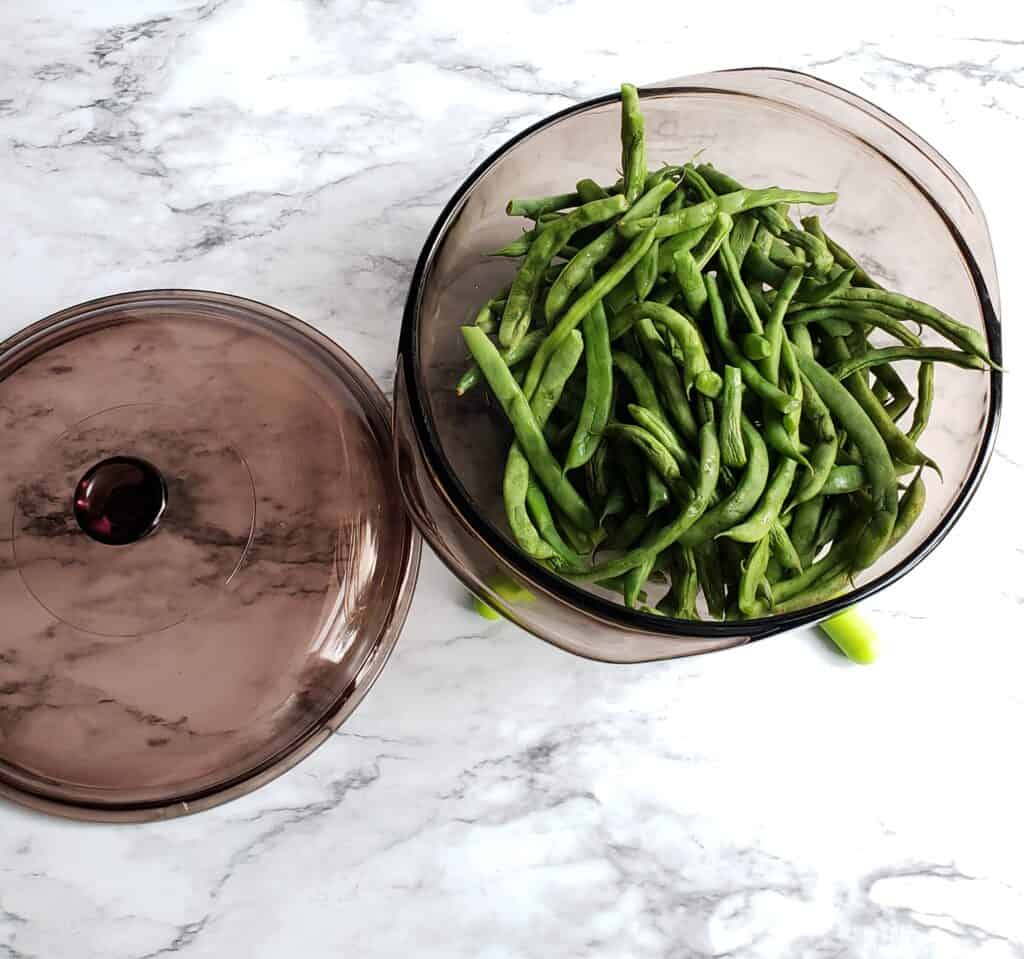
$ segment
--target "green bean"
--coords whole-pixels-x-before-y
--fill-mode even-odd
[[[513,443],[507,457],[503,483],[503,496],[510,528],[521,548],[534,558],[545,559],[557,557],[557,546],[547,541],[530,520],[527,505],[530,467],[518,443]],[[582,349],[582,339],[578,333],[575,337],[568,339],[552,360],[542,380],[541,387],[529,406],[539,428],[543,428],[556,404],[565,384],[579,360]]]
[[[867,307],[826,305],[818,307],[795,305],[786,318],[786,324],[805,324],[815,322],[823,324],[836,320],[844,320],[868,328],[874,327],[888,333],[906,346],[915,347],[921,346],[921,340],[903,325],[901,321],[879,310]]]
[[[647,561],[681,539],[686,532],[699,520],[706,510],[706,502],[696,495],[683,509],[674,520],[659,530],[646,534],[639,545],[627,551],[623,556],[600,563],[583,576],[594,579],[604,579],[623,574]]]
[[[728,364],[725,368],[723,403],[719,426],[719,442],[722,462],[731,467],[743,467],[747,461],[747,456],[743,441],[741,424],[742,416],[742,395],[743,385],[740,370],[734,366]]]
[[[518,199],[509,201],[506,207],[506,214],[510,216],[518,216],[527,217],[535,220],[544,214],[554,212],[578,205],[581,200],[576,193],[569,193],[545,197],[530,199]]]
[[[926,502],[926,491],[921,469],[919,469],[914,478],[900,499],[896,521],[886,548],[891,548],[901,541],[922,513]]]
[[[608,549],[617,550],[628,550],[640,539],[651,525],[651,521],[645,510],[637,510],[629,515],[608,540],[606,544]]]
[[[908,432],[908,438],[915,442],[927,426],[930,417],[934,396],[934,364],[927,362],[920,365],[918,373],[918,400],[915,409],[911,428]]]
[[[769,469],[769,460],[765,444],[756,428],[744,416],[742,425],[745,445],[748,451],[748,461],[740,481],[732,492],[720,501],[678,538],[682,546],[696,546],[705,541],[714,538],[740,521],[754,508],[766,486]]]
[[[783,569],[798,573],[802,572],[802,561],[784,525],[777,521],[772,525],[769,534],[772,550],[772,555]]]
[[[727,213],[718,213],[706,229],[702,239],[693,249],[693,256],[699,270],[703,271],[722,245],[730,236],[734,223],[733,218]],[[672,239],[665,242],[671,243]]]
[[[864,459],[876,505],[881,503],[887,490],[895,488],[896,478],[894,466],[888,449],[875,425],[861,406],[843,385],[837,380],[805,350],[796,349],[796,356],[803,374],[828,408],[833,418],[841,424],[860,451]]]
[[[632,609],[636,607],[642,592],[642,586],[650,576],[658,556],[651,554],[645,561],[624,574],[622,587],[623,603],[626,607]]]
[[[707,295],[701,272],[691,252],[686,250],[678,250],[674,256],[675,276],[689,312],[695,316],[699,315],[707,299]]]
[[[614,459],[620,468],[630,494],[630,499],[636,507],[646,506],[646,488],[645,461],[642,455],[634,446],[626,444],[616,444],[613,448],[615,454]]]
[[[723,379],[719,374],[712,370],[704,370],[697,374],[694,380],[694,385],[699,393],[706,399],[714,399],[719,396],[723,388]],[[713,406],[709,405],[704,408],[713,411]]]
[[[715,535],[717,522],[728,522],[734,510],[742,507],[742,502],[756,488],[756,474],[759,470],[761,457],[767,461],[767,455],[761,442],[757,464],[747,464],[749,474],[753,465],[755,476],[736,490],[731,498],[720,503],[708,514],[713,519],[695,536],[697,523],[705,513],[719,476],[719,453],[714,428],[706,424],[700,429],[700,468],[698,485],[695,494],[674,520],[660,529],[648,533],[641,544],[617,559],[603,563],[587,575],[598,578],[619,575],[646,561],[651,554],[657,555],[677,541],[684,547],[691,547]],[[751,431],[756,438],[756,433],[751,425]]]
[[[710,231],[712,225],[707,225],[660,240],[658,270],[659,276],[672,272],[674,268],[674,255],[681,250],[694,251],[700,242]],[[682,191],[677,189],[670,197],[666,205],[666,209],[676,197],[682,197]]]
[[[795,266],[787,274],[771,306],[771,311],[763,330],[769,341],[770,351],[761,364],[762,375],[770,382],[777,385],[779,381],[779,369],[781,361],[783,340],[785,336],[783,320],[794,295],[803,278],[803,270]]]
[[[576,231],[586,226],[607,220],[625,211],[628,205],[623,197],[616,196],[590,203],[578,208],[563,219],[545,228],[531,245],[524,261],[511,286],[499,328],[499,339],[502,346],[508,348],[517,344],[525,334],[529,324],[531,307],[537,296],[542,277],[552,258],[569,240]]]
[[[824,506],[824,496],[818,495],[798,505],[793,513],[793,520],[789,530],[790,539],[801,561],[802,568],[809,566],[813,559],[816,551],[815,546],[815,536]]]
[[[884,364],[904,360],[944,362],[967,369],[982,370],[986,368],[984,362],[975,355],[956,350],[936,347],[916,347],[894,346],[869,350],[837,365],[832,370],[833,375],[841,381],[856,372]]]
[[[648,218],[641,218],[629,223],[621,223],[619,229],[623,236],[631,239],[649,228],[654,228],[658,237],[666,237],[710,223],[717,213],[736,214],[782,202],[804,203],[826,205],[835,202],[836,194],[768,188],[762,189],[741,190],[719,196],[669,214]]]
[[[672,308],[658,303],[646,302],[634,304],[623,311],[614,320],[610,334],[613,341],[635,324],[648,320],[667,329],[670,334],[680,343],[684,356],[684,378],[685,392],[688,397],[698,374],[710,369],[710,364],[699,332],[693,320]]]
[[[583,568],[584,558],[575,552],[562,538],[558,530],[544,494],[534,477],[529,477],[526,498],[526,506],[543,541],[553,550],[561,568]]]
[[[604,300],[606,311],[609,317],[613,317],[635,301],[635,294],[627,276],[626,281],[621,282],[608,293]]]
[[[618,232],[614,225],[606,229],[579,251],[567,264],[553,284],[545,300],[544,309],[546,320],[550,323],[560,314],[574,292],[590,274],[592,270],[613,252],[618,241]],[[627,222],[657,212],[666,198],[677,187],[672,181],[662,181],[654,186],[626,211],[621,222]]]
[[[873,373],[880,388],[884,388],[891,399],[886,406],[886,411],[894,422],[909,406],[914,398],[900,376],[890,364],[880,364],[873,369]]]
[[[681,477],[679,465],[668,449],[651,433],[639,426],[619,423],[610,423],[606,430],[606,435],[611,439],[629,442],[642,453],[649,465],[670,484],[675,484]]]
[[[660,241],[656,239],[646,254],[638,263],[633,271],[634,288],[639,302],[647,299],[657,280],[657,266]]]
[[[535,353],[523,385],[523,393],[528,397],[532,396],[545,366],[553,353],[571,330],[575,328],[597,303],[626,276],[647,251],[654,240],[654,230],[648,230],[634,240],[617,262],[596,281],[593,286],[581,295],[561,318]]]
[[[645,316],[635,325],[635,330],[649,363],[653,369],[656,381],[670,419],[687,439],[694,440],[697,435],[697,424],[686,398],[684,386],[678,370],[651,319]]]
[[[621,116],[622,167],[626,201],[634,203],[644,191],[645,178],[647,174],[643,116],[640,109],[638,92],[635,86],[627,83],[621,86],[622,109]]]
[[[772,525],[777,521],[795,477],[797,465],[794,460],[786,458],[779,462],[760,500],[752,513],[744,522],[725,531],[721,535],[739,542],[754,543],[768,535]]]
[[[507,350],[503,349],[499,351],[504,362],[510,369],[516,367],[531,357],[539,347],[546,335],[545,331],[537,330],[527,334],[516,347]],[[478,384],[481,376],[479,368],[474,362],[460,379],[456,387],[456,395],[462,396]]]
[[[966,352],[974,354],[990,366],[995,366],[989,355],[985,336],[977,330],[959,322],[936,308],[907,296],[882,290],[852,287],[835,298],[836,303],[861,303],[877,305],[900,316],[907,316],[932,329]]]
[[[783,413],[790,411],[796,404],[794,398],[780,390],[777,386],[765,380],[755,366],[743,356],[730,337],[722,303],[714,276],[705,274],[705,283],[708,290],[710,313],[715,334],[728,362],[740,369],[744,383],[749,389]]]
[[[462,333],[467,345],[512,426],[521,449],[539,481],[571,521],[586,533],[596,530],[596,523],[592,512],[566,477],[546,444],[542,429],[533,413],[528,400],[502,359],[497,349],[482,331],[474,327],[462,327]]]
[[[862,489],[869,484],[865,471],[861,466],[854,464],[833,466],[830,470],[820,491],[826,496],[853,492]]]
[[[725,586],[718,546],[714,540],[708,540],[692,548],[697,567],[698,580],[708,608],[709,615],[716,620],[722,620],[726,608]]]
[[[532,229],[525,231],[518,237],[505,246],[488,254],[495,257],[500,257],[517,258],[526,255],[537,236],[542,232],[542,228],[536,227]]]
[[[746,318],[752,332],[758,334],[764,334],[764,326],[742,277],[731,243],[723,243],[718,252],[719,263],[727,279],[734,298],[741,311]]]
[[[647,408],[664,421],[666,417],[655,388],[642,365],[630,355],[619,350],[612,350],[612,357],[613,367],[621,372],[632,389],[638,405]]]
[[[737,217],[729,239],[733,254],[739,268],[742,269],[744,261],[759,225],[758,220],[751,214],[742,214]]]
[[[856,571],[867,569],[877,560],[889,545],[898,515],[898,491],[894,486],[886,490],[882,504],[876,504],[852,557],[852,568]]]
[[[853,282],[859,286],[881,289],[880,285],[875,282],[863,269],[852,256],[821,229],[819,220],[817,216],[803,217],[801,222],[806,230],[825,242],[829,250],[833,255],[836,264],[845,270],[853,270]]]
[[[627,506],[627,495],[625,490],[621,483],[615,483],[609,490],[607,495],[604,499],[601,515],[599,519],[599,523],[603,528],[605,525],[605,521],[624,512]]]
[[[754,333],[748,333],[743,336],[742,345],[743,354],[753,362],[759,362],[765,360],[770,356],[772,348],[770,340],[762,334]]]
[[[593,180],[589,178],[585,178],[577,182],[576,187],[576,192],[579,198],[580,202],[585,203],[606,198],[610,195],[608,191]]]
[[[753,615],[757,604],[757,593],[765,576],[767,566],[770,555],[770,540],[765,537],[756,543],[749,555],[740,579],[738,604],[741,612],[746,616]]]
[[[647,515],[652,515],[662,508],[668,505],[671,499],[671,494],[665,482],[654,468],[649,463],[646,471],[647,487]]]
[[[806,254],[811,266],[812,273],[824,278],[828,277],[834,264],[834,257],[825,243],[810,233],[795,229],[786,229],[779,234],[780,238],[794,247],[801,250]]]
[[[794,491],[788,509],[792,510],[813,499],[820,493],[835,462],[839,446],[837,434],[827,408],[809,382],[804,380],[805,406],[809,414],[809,422],[813,423],[820,441],[812,448],[808,457],[809,469]]]
[[[636,424],[644,429],[658,440],[668,451],[691,483],[696,485],[698,476],[699,464],[680,442],[677,436],[662,414],[638,404],[628,404],[627,409]]]
[[[854,270],[841,271],[835,278],[817,284],[807,276],[796,292],[794,297],[797,301],[810,305],[816,305],[849,289],[853,282]]]
[[[699,585],[698,569],[693,549],[672,548],[673,562],[671,569],[671,587],[669,592],[659,604],[659,608],[668,615],[678,619],[695,620],[700,619],[696,604]]]
[[[753,615],[759,616],[769,612],[777,616],[793,612],[823,603],[843,593],[851,585],[853,570],[847,566],[841,566],[802,591],[783,601],[776,600],[770,607],[762,603],[755,608]]]
[[[784,414],[769,406],[764,410],[764,435],[768,446],[785,457],[808,469],[812,468],[810,463],[803,454],[800,441],[799,426],[803,395],[802,381],[788,339],[783,339],[783,352],[787,360],[787,367],[791,370],[790,389],[794,402],[793,407]],[[791,372],[795,368],[795,375]]]
[[[603,305],[599,300],[581,324],[585,351],[586,377],[586,386],[584,399],[575,431],[570,444],[564,467],[566,471],[582,466],[592,457],[597,448],[611,413],[613,389],[613,366],[607,319]]]
[[[868,387],[861,372],[853,372],[843,381],[850,393],[860,405],[878,431],[893,458],[908,464],[929,466],[939,472],[937,465],[917,448],[915,441],[902,432],[889,417],[884,408]],[[849,361],[851,357],[848,347],[842,340],[835,340],[832,347],[835,355],[841,364]]]

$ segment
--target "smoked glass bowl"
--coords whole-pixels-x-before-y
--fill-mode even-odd
[[[521,554],[510,537],[500,500],[501,474],[510,435],[483,387],[458,399],[453,388],[467,361],[459,327],[470,322],[483,301],[508,283],[517,262],[486,255],[513,240],[528,223],[504,214],[508,199],[565,192],[584,176],[613,183],[619,168],[619,97],[613,94],[565,109],[511,139],[470,175],[445,208],[429,236],[414,273],[402,326],[395,397],[396,459],[406,503],[420,531],[450,569],[475,593],[528,631],[572,653],[604,661],[633,662],[679,657],[731,647],[821,620],[893,583],[925,559],[960,517],[979,483],[992,449],[1000,408],[1001,374],[937,367],[932,422],[918,442],[943,468],[944,482],[926,471],[927,507],[907,537],[861,575],[846,595],[798,612],[744,621],[678,621],[624,608],[613,597],[570,583]],[[699,154],[747,185],[839,191],[839,203],[821,212],[823,225],[887,287],[927,301],[985,333],[993,359],[1001,360],[998,286],[990,238],[978,201],[961,176],[935,149],[889,114],[847,91],[798,72],[758,68],[689,77],[641,90],[650,165],[685,162]],[[503,577],[522,586],[513,602],[494,590]]]

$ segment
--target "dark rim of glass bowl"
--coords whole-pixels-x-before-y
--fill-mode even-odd
[[[884,574],[836,598],[803,610],[755,619],[726,621],[678,621],[633,610],[585,591],[527,557],[478,510],[444,455],[430,410],[425,405],[417,332],[423,285],[452,220],[477,182],[500,158],[534,134],[566,118],[618,101],[619,94],[610,94],[576,104],[539,121],[510,139],[483,161],[456,190],[431,229],[414,270],[405,306],[399,344],[399,358],[407,381],[413,386],[406,392],[421,449],[447,495],[470,528],[509,566],[554,596],[590,616],[637,631],[687,638],[729,638],[744,634],[755,640],[820,621],[898,581],[932,552],[959,519],[974,494],[991,457],[1001,409],[1002,375],[999,370],[990,371],[990,400],[981,447],[962,488],[943,519],[913,552]],[[972,278],[982,312],[992,359],[999,365],[1002,360],[1000,326],[984,278],[970,248],[948,214],[914,176],[871,142],[861,141],[902,172],[934,208],[955,241]],[[682,94],[716,94],[772,100],[754,93],[704,86],[673,86],[640,90],[642,97],[658,98]],[[811,81],[867,102],[856,94],[799,71],[772,70]],[[949,164],[929,143],[927,149]],[[814,117],[828,124],[828,118],[812,112]],[[806,113],[789,103],[784,106]],[[748,68],[754,73],[768,68]]]

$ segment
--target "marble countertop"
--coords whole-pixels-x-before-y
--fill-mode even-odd
[[[1024,477],[1023,405],[1011,374],[997,454],[970,513],[923,567],[867,605],[883,634],[883,656],[873,668],[852,667],[808,630],[714,657],[621,668],[574,659],[504,624],[485,623],[468,609],[462,587],[428,554],[412,611],[395,656],[359,712],[330,742],[289,774],[246,798],[192,818],[138,827],[73,825],[0,804],[0,959],[335,956],[506,959],[533,957],[1024,957],[1024,853],[1019,737],[1024,721],[1024,520],[1017,502]],[[989,217],[1001,274],[1004,318],[1021,308],[1024,279],[1016,261],[1023,210],[1019,145],[1024,117],[1024,13],[1012,4],[863,3],[839,10],[812,3],[691,5],[651,0],[630,17],[622,4],[573,0],[508,0],[500,5],[396,0],[9,0],[0,7],[0,211],[8,234],[0,264],[4,335],[62,306],[119,290],[170,285],[226,290],[272,303],[322,327],[390,389],[400,310],[415,257],[438,209],[468,171],[511,134],[553,111],[631,79],[639,83],[720,67],[768,63],[805,69],[866,95],[910,124],[948,156],[975,188]],[[1019,324],[1008,322],[1006,353],[1013,368]]]

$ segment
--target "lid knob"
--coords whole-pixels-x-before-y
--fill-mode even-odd
[[[94,540],[107,545],[121,546],[137,542],[152,533],[158,526],[167,504],[167,486],[159,470],[147,461],[135,457],[119,456],[106,459],[96,464],[85,473],[76,485],[73,504],[76,520],[83,531]]]

